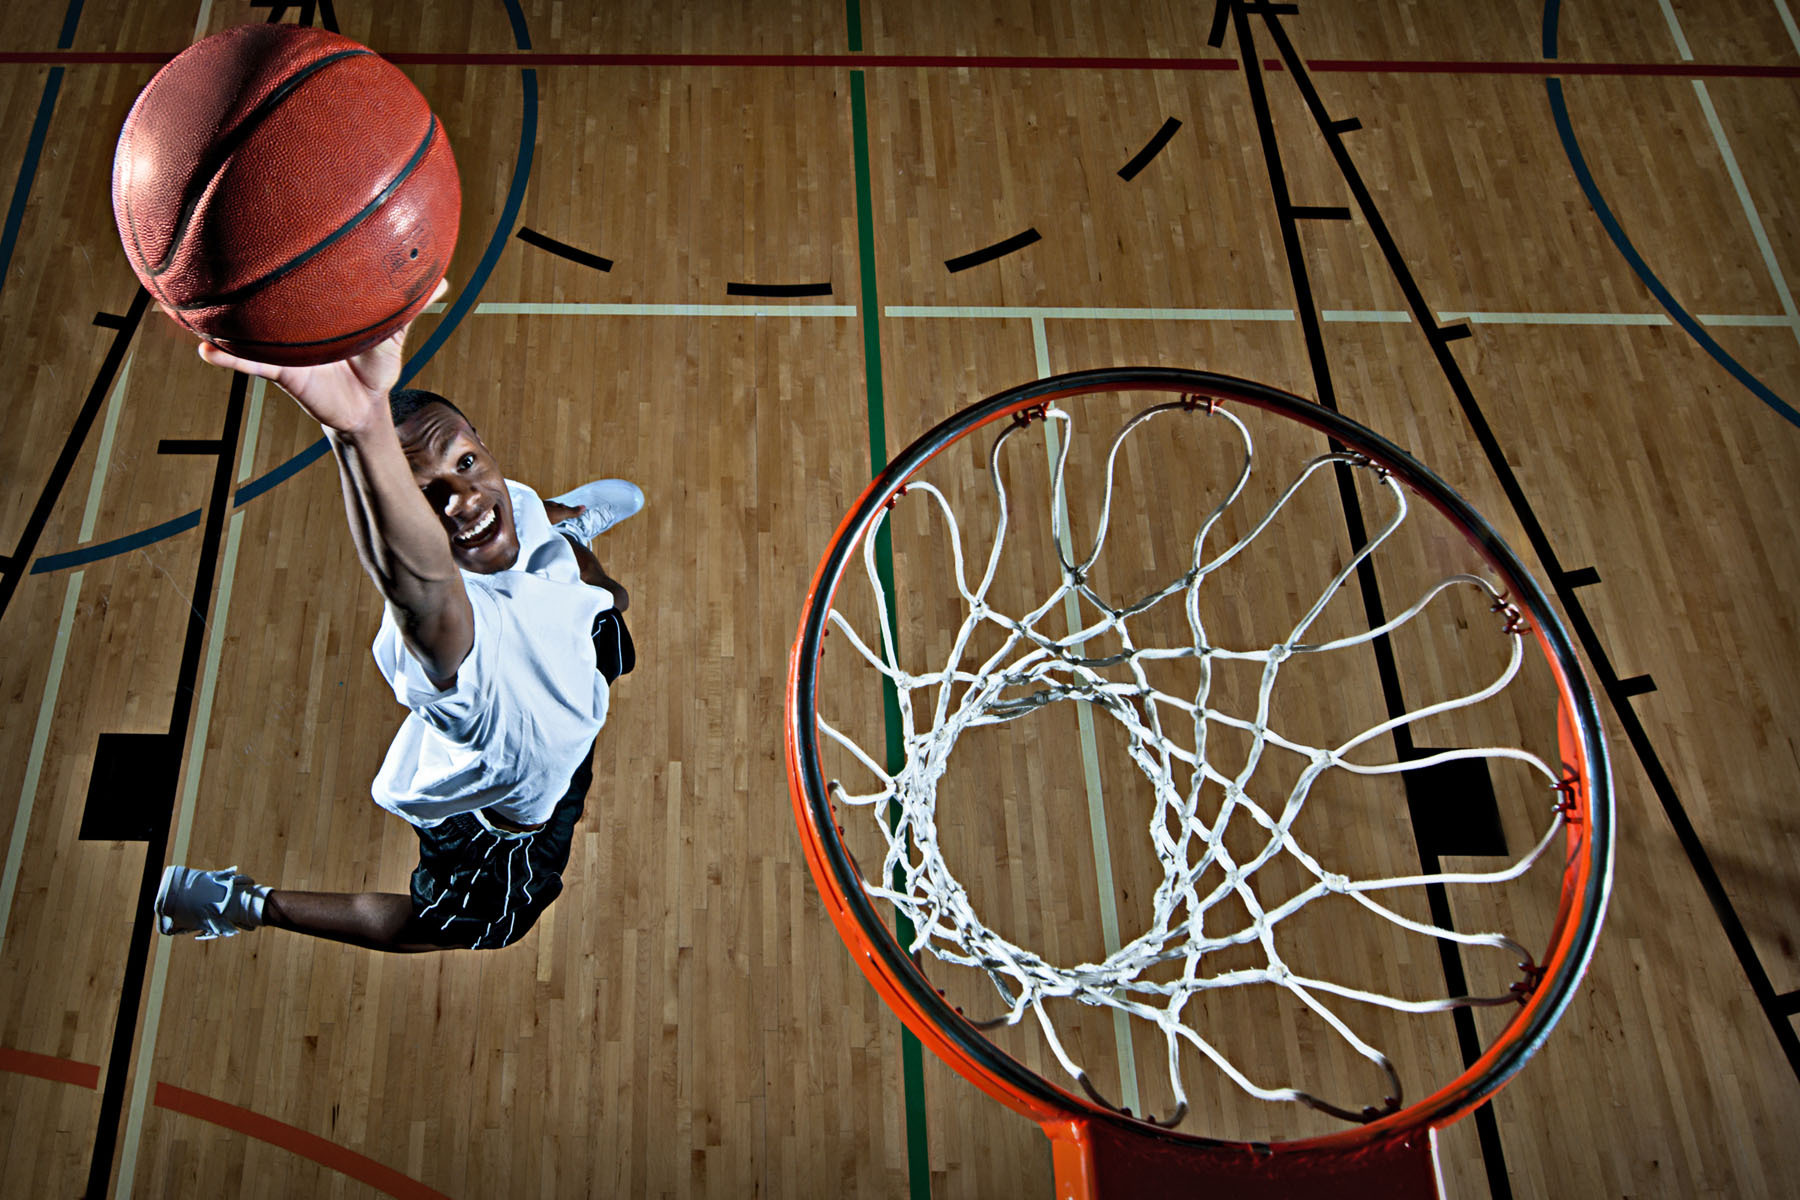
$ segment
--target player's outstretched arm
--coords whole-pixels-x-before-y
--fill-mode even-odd
[[[407,326],[365,353],[343,361],[307,367],[277,366],[243,359],[203,344],[199,353],[208,363],[272,380],[323,426],[338,463],[349,528],[361,561],[394,613],[405,642],[435,684],[448,687],[473,643],[473,614],[444,529],[418,488],[392,425],[387,395],[399,377]],[[448,289],[441,281],[434,299]]]

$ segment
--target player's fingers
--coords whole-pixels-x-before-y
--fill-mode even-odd
[[[440,278],[430,298],[427,302],[427,306],[440,300],[449,290],[449,284],[447,278]],[[403,346],[414,322],[410,321],[397,330],[393,337],[394,344]]]
[[[199,355],[208,364],[230,370],[277,381],[283,370],[280,366],[248,360],[223,351],[208,343],[199,344]]]

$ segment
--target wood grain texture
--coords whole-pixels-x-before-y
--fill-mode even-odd
[[[483,303],[724,305],[727,283],[829,283],[854,316],[468,314],[416,380],[462,402],[510,475],[551,494],[600,475],[637,480],[649,505],[599,542],[604,565],[631,588],[639,670],[619,684],[562,898],[524,942],[496,954],[387,958],[274,933],[163,947],[162,991],[127,1019],[146,1098],[122,1195],[365,1196],[372,1185],[261,1139],[154,1103],[160,1082],[284,1123],[449,1196],[893,1197],[910,1186],[900,1030],[836,938],[793,831],[780,745],[786,659],[816,558],[871,471],[849,66],[538,64],[533,162],[516,223],[615,261],[604,273],[501,234]],[[1611,671],[1656,689],[1622,701],[1640,724],[1775,995],[1800,990],[1795,818],[1800,436],[1675,324],[1574,323],[1566,314],[1664,315],[1598,221],[1563,151],[1541,76],[1374,70],[1382,61],[1541,61],[1543,6],[1524,0],[1437,5],[1308,3],[1284,22],[1332,116],[1361,122],[1345,143],[1432,311],[1539,315],[1539,324],[1476,322],[1451,351],[1559,565],[1600,576],[1575,593]],[[892,306],[1254,310],[1226,320],[1043,318],[1051,371],[1134,364],[1198,367],[1317,395],[1256,117],[1239,70],[1088,68],[1102,56],[1235,57],[1207,46],[1210,4],[869,0],[858,9],[868,55],[1059,56],[1068,65],[864,67],[885,442],[890,455],[959,407],[1039,373],[1031,316],[897,315]],[[186,860],[304,889],[401,889],[416,858],[410,829],[368,802],[368,783],[401,716],[367,656],[380,602],[355,565],[330,464],[316,464],[235,511],[235,550],[211,596],[194,596],[198,528],[72,569],[24,575],[0,619],[0,831],[20,863],[0,946],[0,1046],[107,1072],[144,848],[77,837],[99,734],[167,729],[191,604],[205,604],[218,656],[204,741],[182,749],[194,801]],[[1799,1173],[1800,1084],[1614,706],[1602,700],[1619,795],[1618,883],[1599,953],[1560,1029],[1494,1105],[1512,1196],[1788,1196]],[[113,139],[152,63],[68,63],[0,293],[0,555],[19,539],[114,336],[93,315],[125,312],[134,289],[107,203]],[[1572,128],[1614,219],[1690,314],[1779,318],[1783,303],[1689,78],[1616,74],[1564,79]],[[1368,221],[1304,221],[1300,245],[1339,408],[1415,452],[1480,509],[1541,578],[1545,567],[1416,323],[1373,319],[1407,307]],[[1036,755],[984,734],[945,832],[985,913],[1061,957],[1098,952],[1096,873],[1069,719]],[[152,311],[138,330],[106,460],[95,423],[33,552],[39,557],[131,535],[206,505],[211,460],[157,454],[159,439],[216,437],[230,384]],[[554,54],[845,54],[849,23],[836,0],[772,5],[522,4],[533,49]],[[528,64],[409,64],[452,139],[465,197],[453,285],[473,278],[514,184]],[[924,1136],[934,1197],[1049,1195],[1043,1134],[927,1057]],[[1800,120],[1792,77],[1708,78],[1706,88],[1784,278],[1800,279]],[[100,1090],[0,1071],[0,1195],[78,1194],[94,1149]],[[1320,489],[1219,598],[1221,622],[1277,622],[1348,548],[1335,490]],[[503,55],[517,46],[504,4],[339,4],[342,32],[390,53]],[[1147,446],[1126,456],[1128,490],[1155,500],[1119,514],[1107,583],[1128,589],[1167,569],[1206,493]],[[62,25],[62,7],[11,6],[0,18],[0,43],[45,60],[0,63],[0,204],[11,199]],[[1443,987],[1434,946],[1321,915],[1293,930],[1324,968],[1409,994]],[[1559,62],[1680,65],[1659,4],[1588,0],[1560,10]],[[1766,0],[1672,4],[1696,63],[1796,67],[1800,53]],[[941,538],[912,496],[895,514],[906,645],[934,646],[950,621]],[[1292,202],[1355,207],[1286,70],[1263,75]],[[193,2],[85,3],[75,50],[174,53],[196,34]],[[1234,996],[1210,1011],[1253,1071],[1281,1074],[1324,1042],[1304,1021]],[[1409,821],[1347,788],[1316,833],[1372,870],[1416,864]],[[1800,343],[1791,324],[1708,324],[1717,343],[1777,396],[1800,403]],[[1139,797],[1109,787],[1105,800],[1121,923],[1141,926],[1153,873]],[[1293,701],[1295,729],[1381,718],[1372,664],[1355,660]],[[1189,1062],[1201,1131],[1323,1132],[1315,1113],[1262,1113]],[[1408,697],[1454,686],[1469,670],[1465,640],[1423,631],[1400,641]],[[1538,738],[1544,709],[1528,684],[1516,700],[1432,725],[1431,739]],[[319,432],[274,391],[257,413],[248,479],[312,446]],[[1413,1079],[1457,1069],[1448,1020],[1376,1023]],[[1443,1135],[1448,1196],[1492,1195],[1471,1122]],[[1450,543],[1421,535],[1379,563],[1383,596],[1406,595]],[[1507,896],[1457,891],[1458,927],[1543,921]],[[987,522],[974,450],[942,464],[974,531]],[[1021,519],[1020,591],[1047,578],[1042,512]],[[1042,240],[967,272],[943,263],[1031,227]],[[1154,1035],[1133,1034],[1146,1102],[1167,1105]],[[1327,1045],[1318,1071],[1333,1086],[1366,1091],[1368,1071]],[[1115,173],[1170,117],[1182,128],[1131,183]],[[1111,1020],[1070,1013],[1071,1044],[1106,1055]],[[1501,823],[1515,850],[1541,818],[1503,788]],[[1014,1029],[999,1044],[1056,1080],[1042,1040]],[[944,973],[945,990],[972,1010],[994,1003],[983,981]],[[1047,486],[1038,444],[1013,467],[1021,495]],[[1269,457],[1318,449],[1310,434],[1270,430]],[[204,33],[268,12],[215,2]],[[879,743],[879,708],[852,700],[847,717]],[[1170,444],[1199,463],[1216,452],[1190,432]]]

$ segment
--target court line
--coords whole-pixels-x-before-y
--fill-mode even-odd
[[[855,305],[788,305],[715,303],[677,304],[484,302],[475,307],[475,315],[528,315],[738,317],[816,317],[855,318],[860,313]]]
[[[208,639],[183,781],[168,857],[175,863],[186,863],[204,764],[222,650],[225,640],[244,517],[240,510],[229,516],[213,618],[208,628]],[[117,1200],[130,1200],[156,1042],[163,1008],[169,960],[174,937],[156,938],[125,1126],[118,1161]],[[252,377],[236,479],[244,480],[253,465],[268,381]]]
[[[1450,342],[1469,333],[1466,322],[1447,326],[1434,317],[1344,139],[1344,132],[1361,127],[1355,120],[1334,119],[1280,19],[1282,7],[1259,9],[1266,29],[1367,228],[1375,240],[1420,329],[1459,401],[1473,400],[1449,350]],[[1254,111],[1291,277],[1319,402],[1334,411],[1338,408],[1328,353],[1285,172],[1271,103],[1260,81],[1248,2],[1235,0],[1230,5],[1249,97]],[[1385,708],[1395,725],[1388,733],[1402,761],[1415,749],[1392,641],[1382,636],[1370,644]],[[1511,1200],[1512,1191],[1504,1144],[1492,1104],[1481,1103],[1471,1115],[1492,1200]],[[1368,537],[1362,505],[1349,470],[1339,463],[1334,473],[1350,545],[1367,545]],[[1374,563],[1366,559],[1355,568],[1364,610],[1373,629],[1385,622],[1385,608]],[[1465,1071],[1475,1068],[1483,1049],[1470,1007],[1453,1008],[1453,1026]],[[1468,995],[1463,958],[1455,942],[1439,938],[1435,947],[1449,995]],[[1432,923],[1443,930],[1456,928],[1447,891],[1442,883],[1425,885],[1425,896]],[[1437,875],[1440,865],[1436,849],[1415,838],[1421,874]]]
[[[167,1083],[157,1083],[155,1105],[261,1141],[349,1177],[399,1200],[448,1200],[442,1193],[373,1159],[317,1135],[246,1108]],[[23,1075],[94,1091],[100,1083],[99,1065],[11,1048],[0,1048],[0,1072]]]
[[[1297,317],[1292,309],[1156,309],[1001,306],[921,306],[889,305],[883,314],[893,318],[1197,321],[1239,322],[1258,321],[1293,321]],[[1435,313],[1438,323],[1465,321],[1471,324],[1565,326],[1667,326],[1674,323],[1666,313],[1447,311]],[[1800,326],[1800,317],[1777,314],[1700,314],[1697,319],[1705,324],[1727,327],[1777,327]],[[1397,310],[1321,309],[1320,318],[1329,323],[1412,323],[1411,313]]]
[[[104,1196],[112,1182],[152,947],[159,940],[153,908],[167,849],[176,797],[172,778],[169,793],[158,795],[152,825],[143,838],[144,853],[125,964],[118,991],[111,1046],[107,1057],[87,1187],[89,1196]],[[174,682],[167,731],[161,735],[178,757],[192,730],[198,681],[209,636],[208,616],[214,604],[224,530],[229,511],[231,465],[226,455],[239,447],[246,404],[247,376],[233,374],[207,494],[206,518],[181,644],[181,657]]]
[[[397,1200],[450,1200],[446,1195],[380,1162],[310,1132],[256,1112],[161,1081],[157,1084],[155,1106],[169,1111],[181,1113],[283,1149],[357,1181]]]
[[[927,68],[1005,70],[1229,72],[1239,69],[1235,60],[1225,58],[947,55],[511,52],[424,52],[388,51],[382,57],[401,66],[514,66],[526,69],[561,67],[692,67],[900,70]],[[1694,77],[1766,79],[1800,79],[1800,66],[1777,64],[1606,62],[1565,62],[1551,67],[1540,61],[1484,60],[1312,59],[1307,67],[1319,73],[1545,77],[1551,75],[1626,77]],[[0,51],[0,65],[164,65],[177,51],[57,51]],[[1279,64],[1268,69],[1280,73]]]
[[[63,66],[55,65],[49,72],[21,163],[20,170],[0,234],[0,291],[4,287],[30,191],[32,187],[63,77]],[[57,41],[58,50],[66,50],[72,45],[84,0],[70,0]]]
[[[1296,320],[1293,309],[1227,308],[1101,308],[1042,306],[925,306],[889,305],[880,311],[890,318],[1058,319],[1073,320],[1271,322]],[[861,311],[852,305],[651,304],[479,302],[468,311],[475,316],[519,315],[854,318]],[[1474,325],[1608,326],[1665,326],[1675,324],[1666,313],[1446,311],[1437,315],[1439,322],[1462,320]],[[29,573],[40,574],[75,568],[134,550],[197,528],[201,518],[197,509],[152,527],[97,544],[41,556],[34,560]],[[238,489],[233,506],[242,506],[311,465],[329,451],[322,439],[285,462]],[[1793,327],[1800,337],[1800,318],[1776,314],[1698,314],[1696,320],[1709,327]],[[1398,310],[1327,309],[1319,314],[1326,323],[1408,323],[1412,315]],[[441,302],[423,310],[429,315],[446,311]]]
[[[4,945],[23,854],[60,687],[84,573],[77,571],[67,582],[64,603],[52,645],[52,653],[6,854],[4,869],[0,873],[0,948]],[[127,351],[109,396],[80,531],[83,540],[91,537],[96,520],[134,352]]]
[[[1750,227],[1755,242],[1796,337],[1800,340],[1800,326],[1794,300],[1734,154],[1703,81],[1696,78],[1692,83],[1705,115],[1707,122]]]
[[[886,433],[877,282],[866,89],[862,70],[850,72],[852,142],[867,410],[867,424],[871,479],[887,465]],[[901,1020],[901,1060],[909,1186],[911,1200],[931,1200],[929,1144],[921,1039]],[[897,772],[906,755],[896,687],[891,680],[883,680],[884,727],[888,771]],[[876,564],[890,621],[889,637],[898,638],[891,624],[897,619],[890,534],[885,523],[876,535]],[[895,910],[895,932],[902,945],[911,944],[916,932],[906,915]],[[901,866],[895,865],[893,887],[902,889]]]
[[[1797,53],[1800,53],[1800,27],[1797,26],[1785,0],[1773,0],[1782,22]]]
[[[1678,302],[1631,243],[1593,178],[1576,137],[1563,92],[1560,69],[1544,80],[1551,112],[1566,157],[1597,219],[1631,269],[1681,328],[1742,385],[1785,421],[1800,428],[1800,414],[1734,359]],[[1559,69],[1558,44],[1561,0],[1545,0],[1542,21],[1544,60]],[[1695,64],[1684,63],[1680,66],[1692,75],[1708,74]],[[1800,1049],[1800,1038],[1794,1044]]]
[[[1091,704],[1077,702],[1076,713],[1104,946],[1109,959],[1121,949],[1121,936],[1093,717]],[[1111,1011],[1120,1080],[1120,1106],[1132,1112],[1143,1112],[1135,1064],[1135,1052],[1129,1017],[1122,1008],[1113,1007]],[[1033,317],[1032,328],[1035,363],[1040,380],[1051,375],[1043,318]],[[1066,496],[1058,493],[1056,503],[1061,548],[1065,561],[1075,561]],[[1044,421],[1045,447],[1053,478],[1060,454],[1056,421]],[[1078,599],[1072,591],[1064,597],[1065,618],[1071,635],[1082,628]],[[1071,644],[1078,654],[1084,643]]]
[[[1778,263],[1759,214],[1703,80],[1694,78],[1692,84],[1715,143],[1751,230],[1752,235],[1788,320],[1794,322],[1796,315],[1794,300]],[[1683,62],[1692,61],[1691,50],[1670,0],[1657,0]],[[1793,324],[1793,331],[1800,340],[1800,324]]]
[[[93,1090],[98,1088],[100,1072],[98,1065],[21,1050],[6,1048],[0,1050],[0,1071],[24,1075]]]

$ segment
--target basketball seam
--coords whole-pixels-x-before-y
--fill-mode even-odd
[[[286,79],[225,135],[210,147],[208,156],[190,177],[180,216],[163,259],[155,264],[145,263],[147,274],[153,278],[158,277],[169,270],[181,246],[202,198],[228,164],[231,156],[282,103],[302,84],[330,65],[349,58],[372,55],[372,51],[359,47],[339,51],[311,63]],[[139,239],[134,213],[132,227],[134,240]]]
[[[317,256],[354,230],[388,201],[396,190],[412,175],[423,161],[439,131],[435,115],[431,112],[425,136],[407,163],[362,210],[326,238],[255,280],[227,292],[175,306],[178,311],[189,312],[234,303],[279,280]]]
[[[427,274],[428,284],[415,289],[400,306],[385,316],[363,327],[326,338],[306,341],[269,341],[220,335],[207,335],[209,340],[223,348],[240,347],[278,347],[295,349],[339,343],[360,337],[387,324],[418,302],[420,295],[436,285],[437,280],[442,277],[442,270],[435,269]]]

